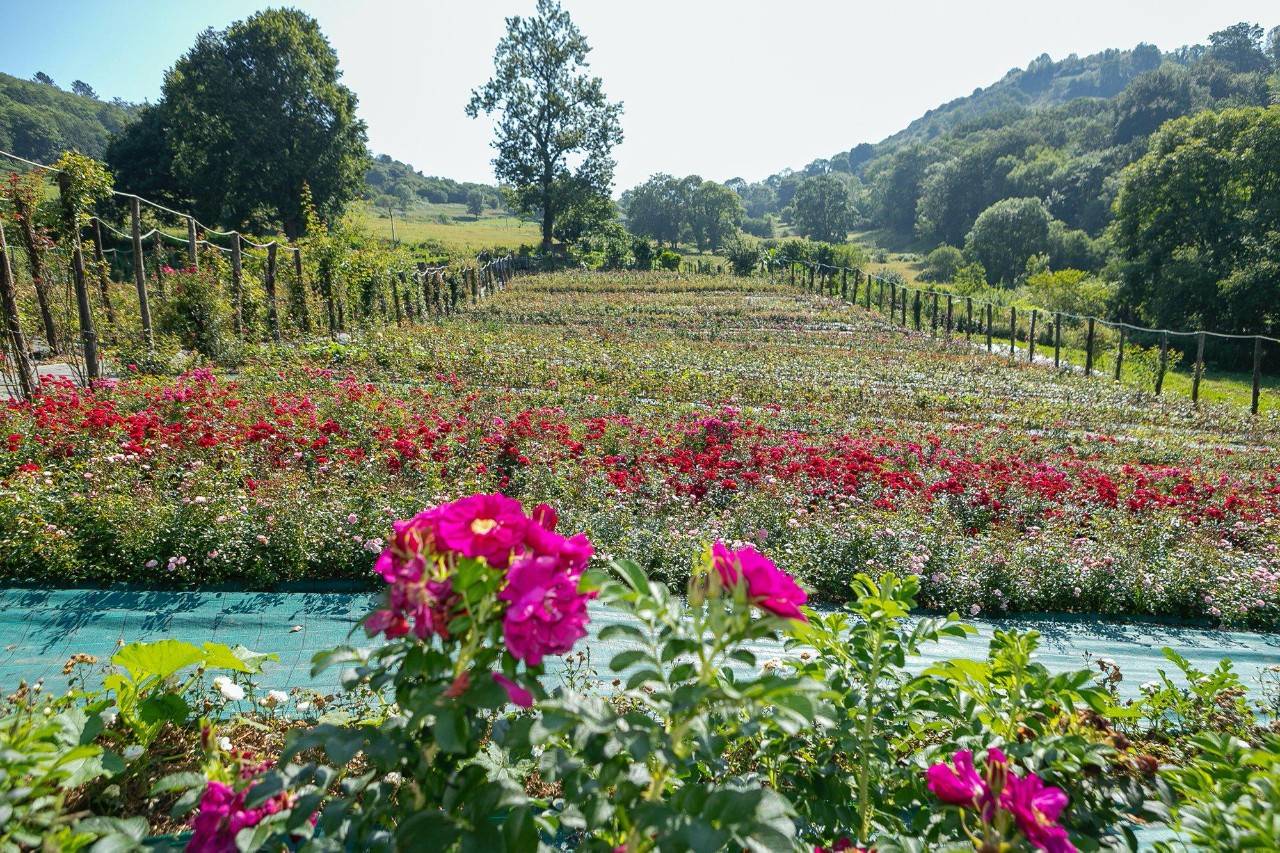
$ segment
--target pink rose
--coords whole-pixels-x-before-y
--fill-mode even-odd
[[[521,687],[517,683],[499,672],[492,675],[493,680],[504,688],[510,701],[521,708],[528,708],[532,707],[534,700],[532,693]]]
[[[787,574],[778,568],[774,563],[750,545],[732,551],[720,541],[713,546],[713,563],[726,587],[735,587],[741,578],[746,584],[748,597],[758,606],[782,617],[807,621],[807,617],[798,608],[807,601],[807,593]]]
[[[437,529],[439,540],[446,549],[455,551],[466,557],[481,557],[493,568],[506,568],[514,548],[523,540],[529,521],[518,501],[497,493],[475,495],[455,501],[442,507]]]

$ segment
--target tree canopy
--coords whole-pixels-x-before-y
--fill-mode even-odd
[[[800,183],[793,198],[791,218],[798,231],[803,235],[822,242],[844,243],[853,224],[854,213],[845,184],[834,176],[824,174],[807,177]]]
[[[365,124],[355,116],[357,98],[340,80],[337,56],[314,19],[293,9],[268,9],[220,31],[207,30],[165,76],[161,100],[112,144],[107,157],[122,185],[145,188],[188,203],[200,219],[225,225],[265,229],[281,225],[293,237],[303,228],[302,186],[309,185],[318,214],[331,220],[359,193],[367,159]]]
[[[1280,106],[1207,112],[1173,121],[1156,133],[1146,154],[1123,173],[1111,235],[1121,263],[1120,306],[1129,313],[1164,326],[1230,329],[1247,332],[1275,332],[1280,326]]]
[[[493,162],[499,182],[511,187],[520,212],[541,214],[543,249],[550,249],[557,216],[591,196],[607,197],[612,186],[614,163],[611,150],[623,140],[620,119],[623,104],[606,100],[601,79],[586,73],[589,44],[569,16],[555,0],[539,0],[533,17],[514,16],[506,19],[506,33],[496,48],[494,77],[473,92],[466,109],[468,116],[498,113],[493,146],[498,154]]]

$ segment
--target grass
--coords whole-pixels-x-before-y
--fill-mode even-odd
[[[406,212],[397,211],[393,221],[384,210],[362,203],[354,211],[357,222],[375,236],[390,240],[394,236],[396,240],[406,243],[435,242],[450,252],[469,252],[498,247],[514,249],[524,244],[537,245],[541,239],[540,227],[535,223],[496,211],[486,210],[478,217],[473,217],[462,204],[433,204],[421,205]]]

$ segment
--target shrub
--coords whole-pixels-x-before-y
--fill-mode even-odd
[[[679,254],[669,249],[664,249],[657,255],[656,260],[660,268],[665,270],[672,271],[678,270],[682,260]]]
[[[209,268],[198,271],[192,267],[181,270],[166,269],[166,283],[171,289],[169,296],[157,305],[155,326],[159,332],[177,337],[183,346],[211,358],[216,358],[223,352],[230,327],[231,308],[222,292],[216,276]],[[278,309],[282,314],[285,307],[281,304]]]
[[[944,244],[931,251],[925,260],[925,268],[920,277],[922,280],[936,282],[952,282],[964,263],[963,253],[958,248]]]

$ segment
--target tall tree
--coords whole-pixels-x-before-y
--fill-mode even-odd
[[[268,9],[222,31],[206,30],[166,75],[157,115],[130,128],[108,159],[123,181],[128,174],[152,168],[146,164],[170,159],[172,183],[179,194],[188,198],[199,218],[226,225],[264,228],[282,225],[291,238],[303,230],[302,186],[309,185],[320,217],[331,221],[360,190],[367,159],[365,124],[355,116],[357,98],[340,80],[337,56],[314,19],[293,9]]]
[[[624,193],[622,201],[628,228],[634,234],[653,239],[661,243],[675,243],[679,240],[684,222],[685,212],[682,204],[681,183],[679,179],[664,173],[656,173],[642,184]]]
[[[1041,200],[1036,198],[1008,198],[997,202],[980,213],[966,239],[966,253],[982,264],[991,279],[1010,286],[1024,270],[1028,257],[1048,252],[1051,216]]]
[[[77,95],[88,98],[97,99],[97,95],[93,87],[81,80],[77,79],[72,82],[71,87],[72,92]]]
[[[499,182],[511,186],[519,212],[541,214],[543,250],[551,247],[556,217],[588,195],[608,197],[613,178],[612,148],[622,141],[621,102],[607,101],[600,78],[586,74],[589,47],[585,38],[556,0],[538,0],[534,17],[513,16],[506,20],[507,31],[495,50],[495,76],[473,92],[465,111],[470,117],[497,112],[494,167]]]
[[[797,188],[792,204],[792,220],[800,234],[825,242],[844,243],[853,220],[853,210],[846,187],[840,179],[832,175],[824,174],[805,178]]]
[[[727,187],[713,181],[704,181],[693,193],[688,217],[691,230],[699,248],[719,249],[741,224],[744,213],[743,205],[737,194]]]

